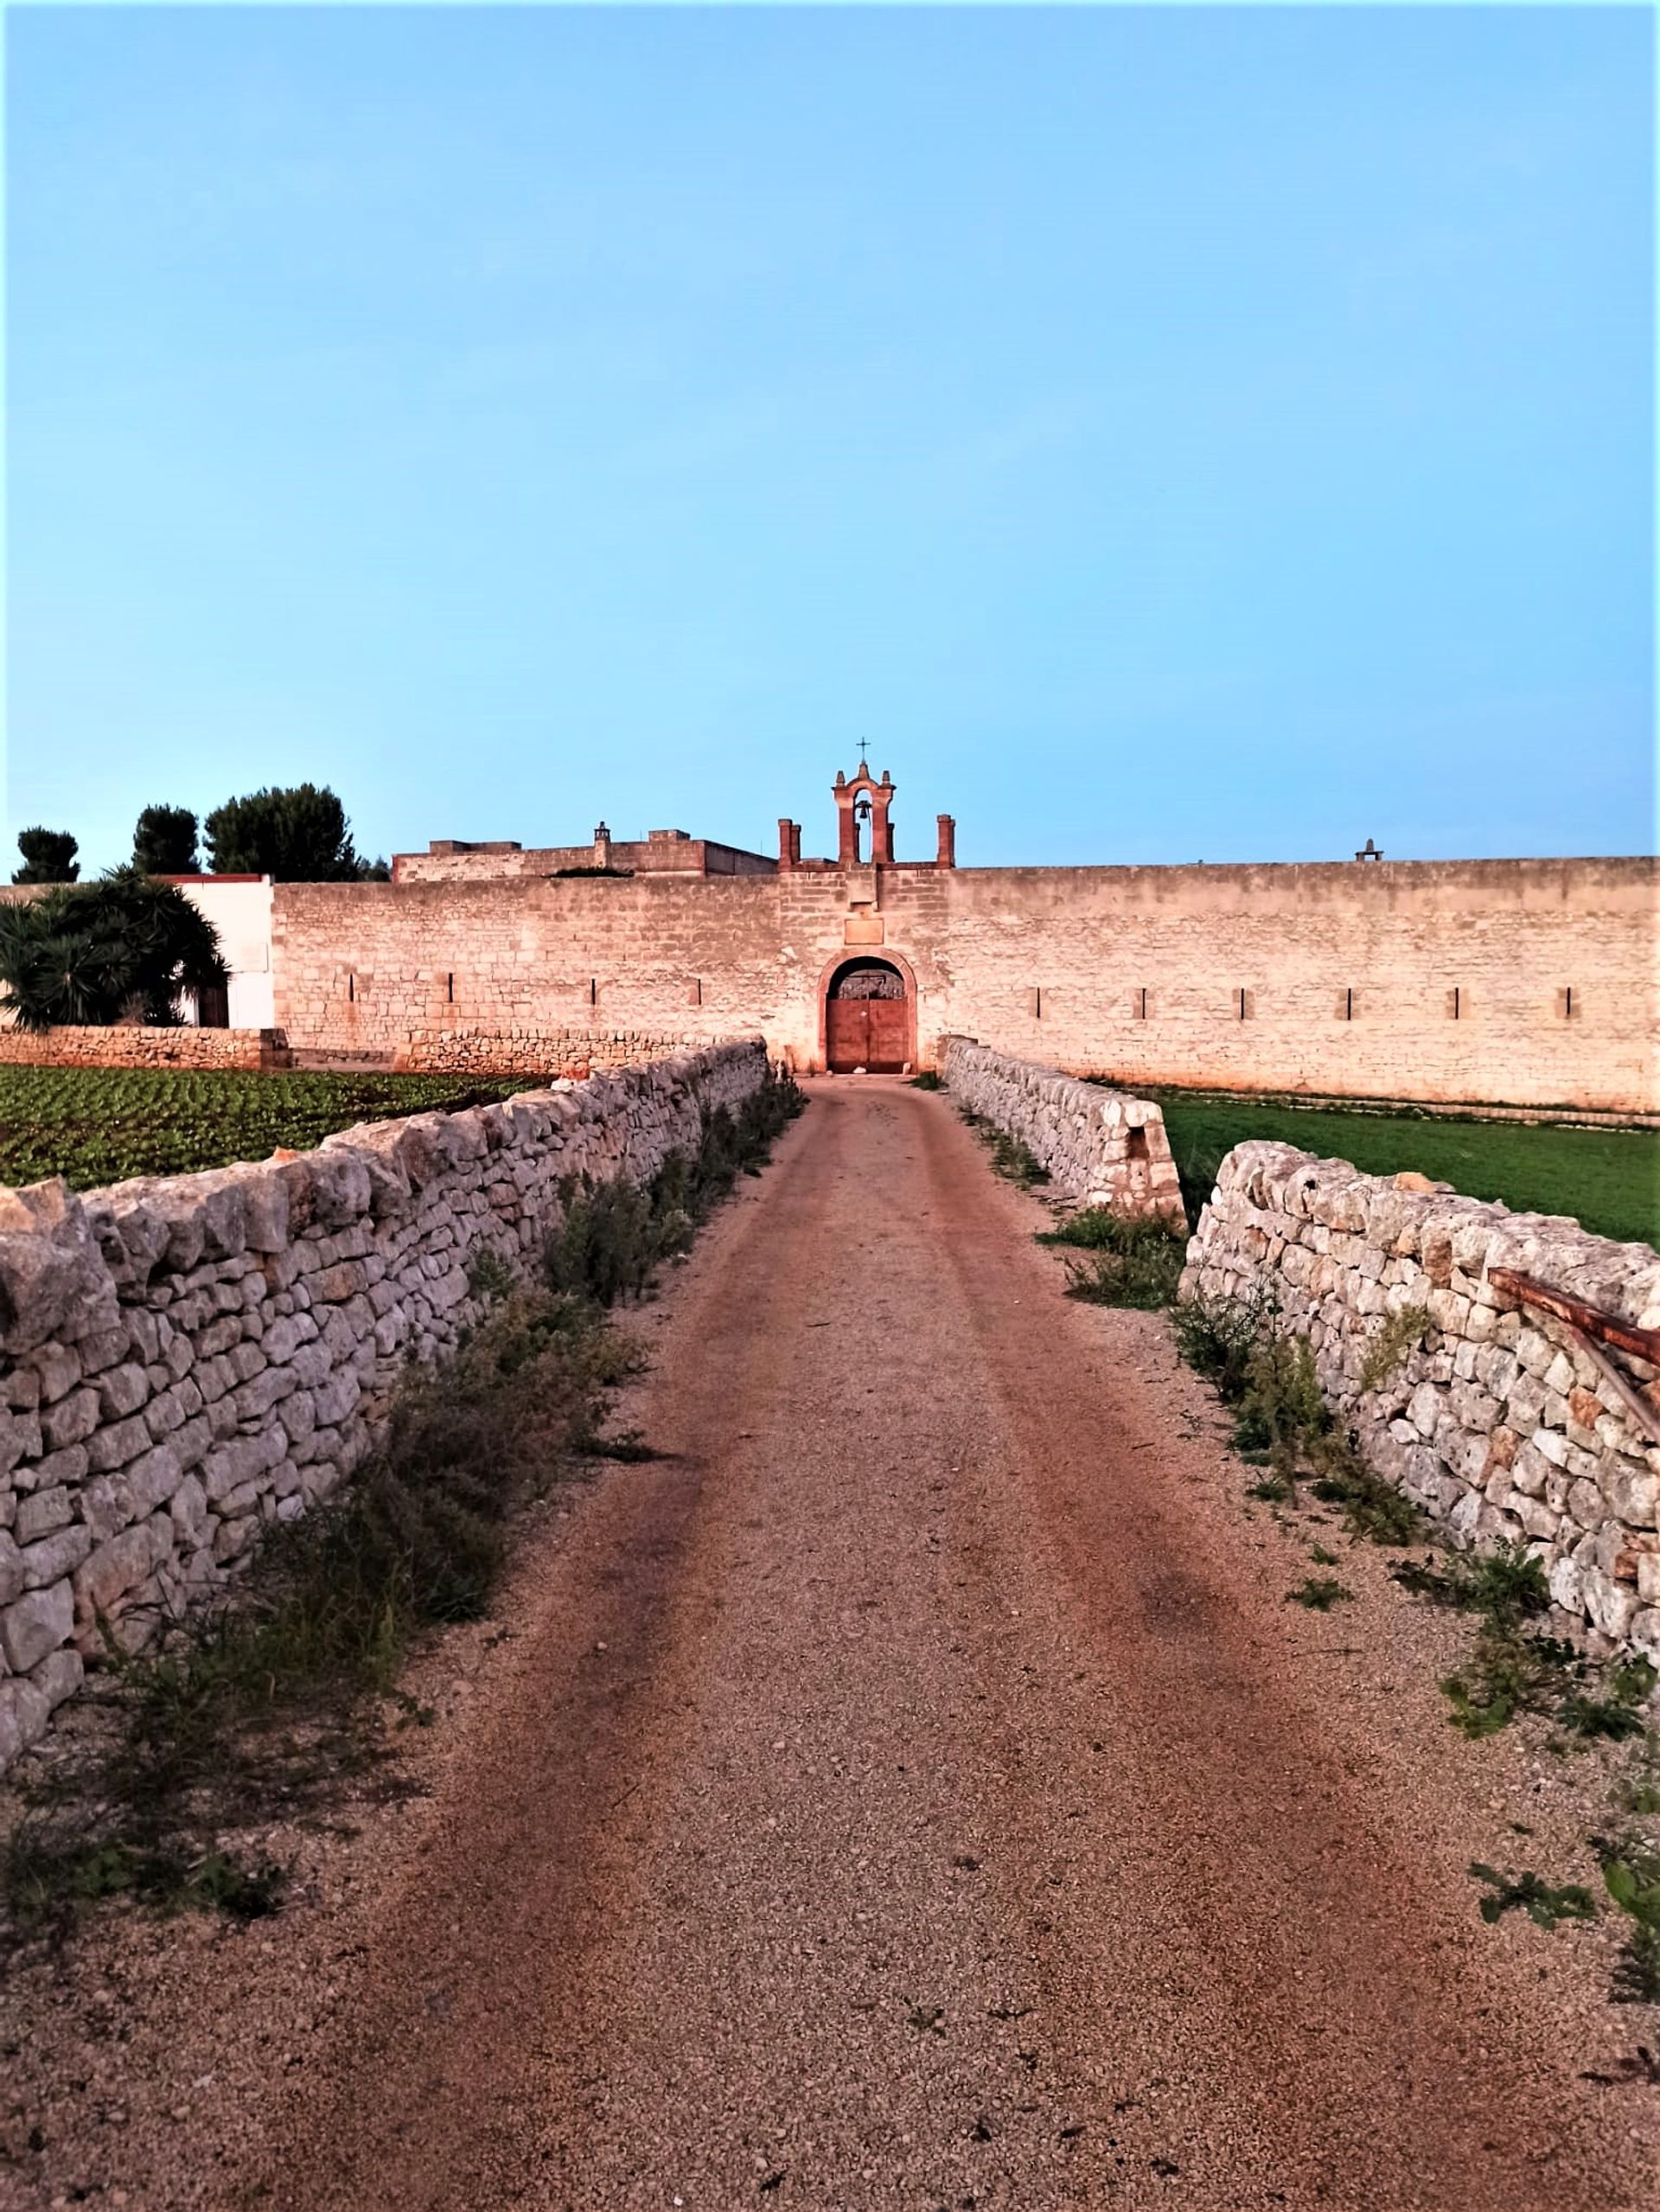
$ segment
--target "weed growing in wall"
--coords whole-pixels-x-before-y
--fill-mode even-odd
[[[1359,1378],[1359,1389],[1363,1394],[1379,1388],[1395,1373],[1433,1325],[1433,1317],[1425,1307],[1409,1304],[1389,1314],[1368,1346]]]

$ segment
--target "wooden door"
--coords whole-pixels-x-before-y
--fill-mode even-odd
[[[867,1001],[869,1026],[866,1066],[872,1072],[901,1072],[908,1056],[908,1005],[903,998],[871,1000]]]
[[[827,1007],[827,1059],[832,1072],[850,1072],[858,1068],[868,1068],[871,1036],[870,1009],[878,1002],[862,999],[829,999]]]

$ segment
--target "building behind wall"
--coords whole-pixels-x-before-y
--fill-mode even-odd
[[[954,1031],[1066,1068],[1130,1081],[1631,1112],[1657,1110],[1657,949],[1660,867],[1652,858],[1402,862],[1370,855],[1343,863],[1243,866],[957,868],[953,818],[938,816],[933,859],[900,859],[891,809],[898,787],[865,770],[836,778],[837,857],[803,860],[799,825],[782,821],[776,859],[665,831],[642,841],[552,848],[444,844],[397,860],[391,885],[277,885],[271,903],[277,1020],[299,1048],[385,1053],[408,1065],[541,1069],[584,1066],[682,1041],[760,1028],[777,1056],[808,1071],[862,1037],[895,1064],[928,1065]],[[868,1018],[836,1011],[844,999],[875,1002]]]

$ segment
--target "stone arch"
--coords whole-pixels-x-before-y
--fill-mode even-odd
[[[893,1072],[916,1064],[917,1015],[915,973],[904,957],[884,947],[866,951],[846,949],[827,963],[820,975],[818,991],[818,1058],[820,1065],[830,1070],[832,1056],[832,1002],[840,997],[867,998],[876,994],[845,994],[841,987],[865,974],[894,976],[899,987],[898,993],[884,993],[878,1003],[898,1006],[896,1048],[884,1056],[882,1064],[885,1069],[891,1059]]]

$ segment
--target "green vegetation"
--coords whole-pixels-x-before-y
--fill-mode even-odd
[[[1389,1314],[1368,1346],[1359,1380],[1362,1393],[1376,1390],[1390,1378],[1433,1326],[1433,1315],[1422,1305],[1408,1305]]]
[[[181,990],[224,984],[227,975],[214,928],[179,888],[128,868],[112,872],[91,885],[57,885],[35,900],[0,905],[0,1003],[24,1030],[39,1031],[57,1024],[106,1026],[126,1019],[167,1026],[178,1020],[174,1004]]]
[[[1287,1593],[1286,1602],[1294,1602],[1308,1609],[1328,1613],[1338,1603],[1352,1601],[1353,1594],[1333,1577],[1308,1577],[1298,1589]]]
[[[318,1072],[236,1072],[0,1066],[0,1181],[16,1186],[60,1173],[80,1189],[137,1175],[179,1173],[267,1157],[278,1147],[302,1150],[356,1122],[495,1101],[534,1085],[532,1078],[476,1079],[454,1077]]]
[[[1472,1876],[1490,1885],[1491,1894],[1481,1900],[1479,1908],[1483,1921],[1494,1924],[1509,1910],[1520,1908],[1541,1928],[1553,1931],[1562,1920],[1585,1921],[1595,1917],[1596,1907],[1590,1892],[1578,1883],[1551,1887],[1534,1870],[1510,1876],[1479,1863],[1473,1863],[1469,1869]]]
[[[910,1079],[910,1086],[929,1091],[940,1091],[945,1087],[942,1078],[936,1071],[926,1070]]]
[[[3,1892],[17,1927],[67,1928],[84,1908],[116,1895],[165,1912],[201,1907],[249,1919],[280,1907],[285,1870],[240,1847],[247,1831],[266,1822],[319,1819],[346,1775],[368,1776],[386,1759],[385,1700],[403,1726],[427,1724],[434,1715],[394,1686],[412,1644],[427,1629],[486,1615],[522,1507],[595,1457],[638,1461],[652,1454],[635,1431],[603,1441],[599,1423],[609,1390],[638,1367],[635,1346],[610,1324],[607,1309],[648,1288],[655,1257],[680,1248],[741,1169],[760,1159],[803,1102],[792,1082],[773,1080],[734,1114],[708,1114],[696,1154],[667,1163],[648,1192],[619,1183],[570,1192],[570,1213],[548,1245],[546,1285],[508,1288],[452,1361],[436,1372],[412,1369],[394,1403],[386,1440],[333,1503],[267,1535],[245,1583],[226,1603],[172,1623],[156,1646],[133,1655],[106,1631],[110,1678],[102,1736],[83,1736],[79,1757],[55,1759],[33,1785],[5,1854]],[[501,1278],[480,1258],[472,1278],[483,1293]]]
[[[1308,1341],[1281,1331],[1273,1295],[1260,1291],[1248,1300],[1183,1301],[1172,1311],[1178,1352],[1235,1411],[1235,1447],[1247,1462],[1268,1470],[1251,1494],[1273,1503],[1297,1503],[1299,1481],[1309,1480],[1315,1498],[1338,1508],[1351,1535],[1383,1545],[1411,1544],[1421,1531],[1418,1511],[1386,1479],[1367,1467],[1350,1435],[1338,1428],[1320,1390]]]
[[[1050,1175],[1023,1141],[998,1128],[989,1119],[968,1109],[960,1109],[962,1119],[988,1148],[994,1173],[1025,1189],[1049,1182]]]
[[[199,872],[200,861],[197,847],[198,823],[196,814],[188,808],[157,803],[143,809],[137,820],[134,834],[133,866],[141,872],[150,875],[188,874]]]
[[[1068,1295],[1091,1302],[1148,1311],[1167,1307],[1174,1299],[1185,1255],[1186,1237],[1160,1218],[1129,1218],[1099,1206],[1076,1211],[1053,1231],[1039,1233],[1038,1243],[1082,1249],[1087,1259],[1067,1258]]]
[[[1548,1612],[1551,1599],[1541,1560],[1517,1542],[1481,1554],[1448,1555],[1444,1563],[1407,1562],[1391,1569],[1394,1579],[1412,1594],[1433,1604],[1475,1614],[1481,1623],[1471,1657],[1442,1683],[1455,1726],[1475,1739],[1496,1733],[1522,1713],[1546,1714],[1578,1738],[1620,1740],[1644,1736],[1648,1700],[1656,1685],[1656,1669],[1641,1657],[1610,1664],[1596,1685],[1587,1659],[1570,1642],[1530,1631],[1525,1624]]]
[[[79,877],[78,840],[72,834],[35,826],[21,830],[16,840],[23,864],[13,873],[12,882],[22,885],[74,883]]]
[[[1621,1838],[1598,1839],[1596,1846],[1608,1896],[1632,1922],[1616,1970],[1611,1993],[1616,2002],[1660,2003],[1660,1844],[1635,1832]]]
[[[1158,1090],[1146,1093],[1160,1103],[1190,1218],[1196,1221],[1228,1150],[1249,1138],[1272,1139],[1325,1156],[1342,1158],[1373,1175],[1414,1170],[1472,1197],[1502,1200],[1514,1210],[1574,1216],[1595,1234],[1660,1244],[1660,1131],[1607,1129],[1448,1118],[1404,1108],[1390,1111],[1299,1106],[1199,1091]]]
[[[348,881],[359,879],[361,868],[342,802],[331,789],[305,783],[291,787],[271,787],[227,802],[207,815],[202,829],[214,872],[266,873],[279,880]]]

